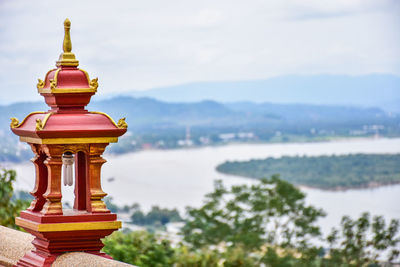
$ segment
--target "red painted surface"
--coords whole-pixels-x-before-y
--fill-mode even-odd
[[[20,136],[45,139],[46,138],[75,138],[98,137],[118,137],[124,134],[128,130],[118,128],[111,122],[109,118],[102,114],[87,113],[57,113],[50,116],[43,130],[37,131],[36,128],[36,119],[40,119],[43,120],[46,114],[33,114],[27,118],[21,126],[17,128],[12,128],[12,130],[16,135]]]
[[[89,89],[90,87],[88,79],[85,73],[81,70],[76,67],[61,66],[57,69],[54,69],[47,73],[45,81],[44,89],[50,89],[50,80],[54,80],[56,71],[58,70],[57,81],[57,86],[56,88],[61,90],[65,89],[65,92],[56,94],[41,93],[45,98],[46,103],[51,107],[52,111],[57,111],[63,109],[79,109],[83,110],[85,106],[89,103],[91,96],[94,95],[94,92],[80,93],[76,93],[66,94],[72,89],[78,88],[83,89]]]
[[[90,162],[87,156],[84,152],[80,151],[76,154],[75,165],[75,171],[76,179],[74,192],[75,194],[74,205],[73,209],[81,211],[87,211],[90,203],[90,193],[89,189],[87,185],[89,182],[89,166]]]
[[[23,211],[20,213],[20,217],[37,223],[58,223],[79,222],[84,222],[107,221],[115,221],[117,218],[116,214],[112,213],[92,213],[83,211],[73,210],[64,210],[64,215],[43,215],[41,212]]]
[[[59,254],[55,254],[51,255],[39,252],[40,251],[29,251],[17,262],[16,266],[21,267],[35,267],[39,266],[46,267],[50,267],[52,264],[56,259]]]
[[[68,93],[58,94],[42,93],[41,95],[45,97],[46,104],[50,107],[52,112],[59,112],[61,111],[65,113],[70,112],[85,112],[84,108],[90,101],[91,96],[96,93]]]

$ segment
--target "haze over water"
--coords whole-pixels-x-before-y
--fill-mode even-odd
[[[315,143],[259,144],[233,144],[224,146],[174,150],[151,150],[119,155],[104,155],[108,161],[103,167],[102,178],[103,190],[109,194],[118,205],[131,204],[137,202],[145,209],[149,209],[153,205],[171,208],[177,207],[181,212],[188,206],[197,206],[201,205],[204,195],[213,189],[213,180],[222,179],[226,185],[242,183],[251,183],[255,180],[225,175],[216,172],[215,167],[224,161],[258,159],[269,157],[304,155],[310,156],[329,155],[339,155],[355,153],[400,153],[400,138],[395,139],[362,139]],[[307,201],[317,207],[323,208],[329,215],[321,221],[322,228],[325,233],[333,226],[338,226],[342,215],[358,216],[362,211],[368,211],[375,215],[383,215],[386,219],[393,218],[400,218],[400,185],[393,185],[370,189],[362,189],[333,192],[307,188],[301,188],[307,195]],[[18,175],[15,189],[32,190],[34,182],[34,172],[33,163],[28,163],[9,166],[17,170]],[[63,190],[64,197],[72,204],[72,187]],[[115,181],[108,181],[110,177],[115,177]]]

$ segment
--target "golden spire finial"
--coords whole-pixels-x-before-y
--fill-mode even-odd
[[[75,67],[79,65],[79,61],[75,59],[75,55],[71,52],[72,50],[72,44],[70,34],[71,23],[69,19],[67,17],[64,22],[64,33],[63,48],[63,52],[60,56],[58,61],[57,62],[56,67],[63,66],[75,66]]]
[[[70,29],[71,23],[69,19],[67,17],[64,22],[64,33],[63,50],[65,52],[71,52],[72,48],[72,45],[70,35]]]

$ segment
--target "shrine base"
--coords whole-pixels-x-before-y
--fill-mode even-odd
[[[36,266],[51,266],[58,256],[66,252],[84,252],[98,255],[112,259],[107,254],[100,252],[103,247],[102,239],[121,227],[121,222],[116,220],[116,215],[111,213],[95,214],[85,212],[75,211],[64,212],[64,215],[48,215],[44,216],[38,212],[23,211],[20,216],[16,220],[16,224],[23,228],[28,232],[35,236],[35,238],[32,243],[36,249],[26,253],[18,262],[16,266],[23,266],[27,267]]]

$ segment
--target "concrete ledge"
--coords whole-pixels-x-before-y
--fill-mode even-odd
[[[31,250],[35,247],[30,243],[33,241],[34,237],[30,234],[19,231],[12,229],[6,227],[0,226],[0,265],[8,266],[12,266],[17,263],[18,260],[23,257],[26,252]]]
[[[70,253],[66,253],[58,257],[51,267],[77,267],[86,266],[107,267],[132,267],[133,265],[128,264],[113,260],[108,259],[98,256],[86,253],[80,252],[74,252]]]
[[[18,260],[24,256],[24,254],[34,248],[31,243],[34,238],[33,235],[5,227],[0,226],[0,266],[10,267],[16,264]],[[132,265],[90,254],[81,252],[72,252],[70,253],[66,253],[58,257],[52,266],[57,267],[93,266],[100,267],[132,267]]]

